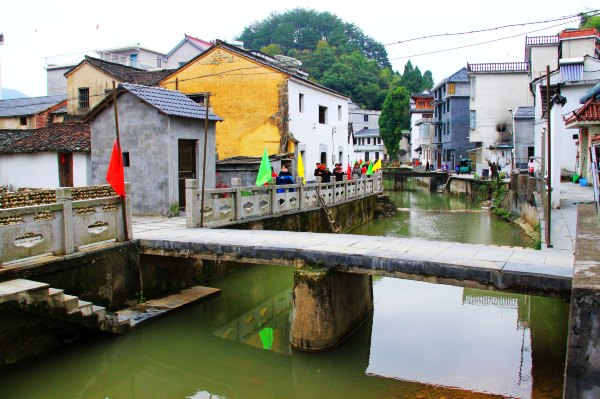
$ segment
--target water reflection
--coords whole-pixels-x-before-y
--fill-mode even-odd
[[[559,300],[497,293],[387,278],[380,279],[374,284],[375,312],[355,333],[333,350],[321,353],[301,353],[290,350],[288,343],[291,319],[291,293],[293,269],[283,267],[248,265],[234,275],[213,284],[223,290],[220,296],[153,322],[141,329],[120,337],[100,337],[75,344],[62,353],[3,371],[0,381],[2,398],[194,398],[439,398],[443,396],[448,399],[512,397],[533,398],[560,398],[568,306]]]
[[[385,192],[393,200],[401,210],[394,218],[378,219],[358,227],[351,233],[365,235],[422,238],[432,240],[439,240],[466,243],[532,247],[534,242],[518,228],[514,224],[504,221],[487,211],[482,211],[478,205],[461,197],[415,190]]]

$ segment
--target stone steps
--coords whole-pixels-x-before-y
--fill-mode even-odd
[[[104,331],[120,334],[126,332],[132,326],[132,319],[125,316],[120,316],[90,302],[82,300],[75,296],[65,294],[63,290],[50,287],[48,284],[24,279],[16,279],[0,283],[0,304],[6,304],[28,312],[56,319],[64,320],[71,323],[78,324]]]

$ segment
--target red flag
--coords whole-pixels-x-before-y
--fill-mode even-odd
[[[115,140],[107,173],[106,180],[112,187],[117,194],[125,198],[124,174],[122,153],[121,149],[117,140]]]
[[[348,164],[347,169],[347,180],[352,180],[351,176],[352,172],[352,170],[350,166],[350,164]]]

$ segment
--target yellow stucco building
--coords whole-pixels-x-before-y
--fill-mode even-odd
[[[266,56],[262,60],[260,54],[252,53],[217,40],[217,44],[195,58],[160,82],[163,87],[174,90],[178,90],[189,95],[196,94],[199,101],[203,101],[203,93],[210,93],[210,107],[224,119],[217,130],[217,149],[219,160],[235,156],[261,156],[266,145],[269,154],[294,152],[294,139],[289,135],[288,118],[288,80],[293,74],[269,62]]]

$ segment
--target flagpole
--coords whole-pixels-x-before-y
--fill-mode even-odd
[[[117,146],[120,152],[119,156],[120,156],[122,161],[122,152],[120,143],[120,139],[118,119],[117,96],[116,89],[116,85],[114,80],[112,81],[113,91],[113,101],[115,120],[116,138],[117,142]],[[122,198],[122,215],[125,240],[127,240],[129,236],[128,226],[127,221],[126,202],[126,198],[125,193]]]

